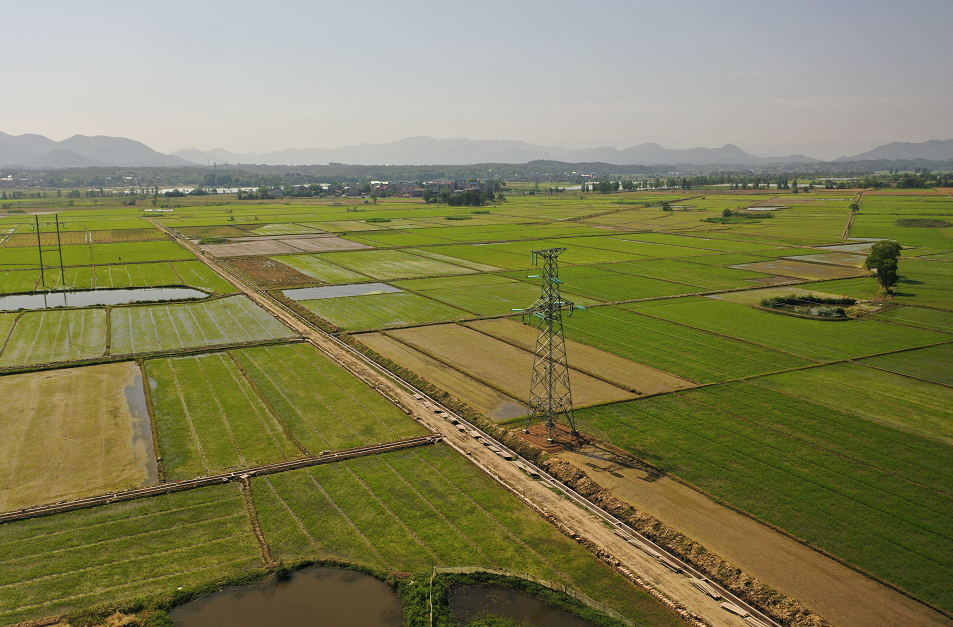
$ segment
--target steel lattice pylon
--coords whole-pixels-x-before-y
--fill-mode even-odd
[[[532,252],[534,265],[540,266],[540,258],[543,262],[542,291],[540,298],[530,307],[524,310],[524,317],[534,322],[538,329],[535,357],[529,399],[530,414],[527,419],[525,431],[537,420],[545,421],[548,432],[548,441],[553,442],[557,422],[562,416],[569,425],[574,435],[578,435],[574,418],[565,341],[563,332],[562,313],[565,308],[570,314],[578,306],[561,298],[557,258],[566,248],[554,248]]]

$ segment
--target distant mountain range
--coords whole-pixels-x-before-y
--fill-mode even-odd
[[[578,150],[570,150],[556,146],[542,146],[519,141],[454,139],[439,140],[428,137],[415,137],[382,144],[364,144],[331,149],[290,149],[264,153],[235,153],[219,148],[206,151],[195,149],[179,150],[170,155],[157,152],[140,142],[124,138],[77,135],[59,142],[34,134],[15,136],[0,132],[0,167],[20,167],[42,169],[108,166],[131,167],[158,167],[221,164],[309,165],[335,163],[358,165],[461,165],[485,163],[525,163],[536,160],[557,161],[569,163],[604,163],[616,165],[751,166],[815,163],[819,160],[800,154],[776,157],[761,157],[750,154],[731,144],[715,148],[669,149],[655,143],[647,143],[621,150],[609,147]],[[953,139],[911,143],[893,142],[858,155],[841,157],[835,161],[896,160],[924,159],[934,161],[953,160]]]
[[[289,149],[274,152],[236,154],[217,147],[208,151],[193,149],[175,151],[174,155],[200,163],[255,163],[273,165],[308,165],[334,162],[356,165],[424,165],[431,164],[462,165],[480,163],[524,163],[536,160],[552,160],[570,163],[587,163],[598,162],[620,165],[688,164],[701,165],[754,165],[816,162],[818,160],[802,155],[764,158],[752,155],[731,144],[718,148],[668,149],[656,143],[648,143],[621,150],[609,147],[579,150],[570,150],[556,146],[541,146],[519,141],[454,139],[439,140],[428,137],[414,137],[383,144],[364,144],[331,149]]]
[[[157,152],[140,142],[124,138],[101,136],[92,137],[77,135],[58,142],[40,135],[30,134],[15,136],[0,132],[0,166],[16,166],[41,169],[105,166],[140,167],[171,166],[187,166],[195,164],[182,158]]]

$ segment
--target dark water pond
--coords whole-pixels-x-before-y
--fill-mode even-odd
[[[593,627],[593,624],[560,609],[549,606],[540,598],[525,592],[490,586],[488,587],[457,587],[451,591],[451,607],[458,625],[464,625],[478,615],[484,612],[516,621],[527,622],[538,627]]]
[[[294,573],[289,579],[263,588],[261,584],[229,588],[174,609],[170,613],[177,627],[281,627],[285,626],[306,627],[397,627],[403,619],[399,596],[386,584],[371,577],[351,571],[332,568],[313,568]]]
[[[344,297],[383,293],[397,293],[403,290],[381,283],[365,283],[363,284],[354,284],[322,287],[306,288],[284,290],[283,294],[288,298],[298,301]]]
[[[172,301],[208,298],[208,294],[199,290],[190,288],[140,288],[50,292],[4,296],[0,296],[0,311],[12,311],[20,309],[43,309],[57,307],[85,307],[101,305],[115,305],[139,302]]]

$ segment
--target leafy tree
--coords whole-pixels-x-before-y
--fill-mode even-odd
[[[899,278],[897,261],[890,259],[886,259],[882,261],[877,269],[877,281],[887,291],[897,283]]]
[[[901,247],[898,242],[883,239],[872,246],[871,251],[864,264],[866,268],[876,270],[878,283],[887,291],[898,282],[898,260],[900,256]]]
[[[732,216],[733,214],[732,210],[729,208],[725,208],[722,213],[722,216],[727,218]]]
[[[870,253],[865,261],[865,267],[868,269],[878,269],[884,260],[891,260],[896,263],[900,257],[901,247],[898,242],[889,240],[881,240],[872,245]]]

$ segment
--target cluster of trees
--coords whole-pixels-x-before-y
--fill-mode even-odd
[[[887,291],[899,281],[898,269],[898,262],[902,248],[898,242],[887,240],[882,240],[874,244],[869,255],[865,261],[865,268],[877,271],[877,281]]]
[[[495,199],[495,195],[491,192],[482,192],[475,190],[467,190],[461,193],[452,193],[448,190],[441,190],[438,194],[429,189],[423,192],[423,200],[428,203],[445,203],[449,206],[481,206]]]

